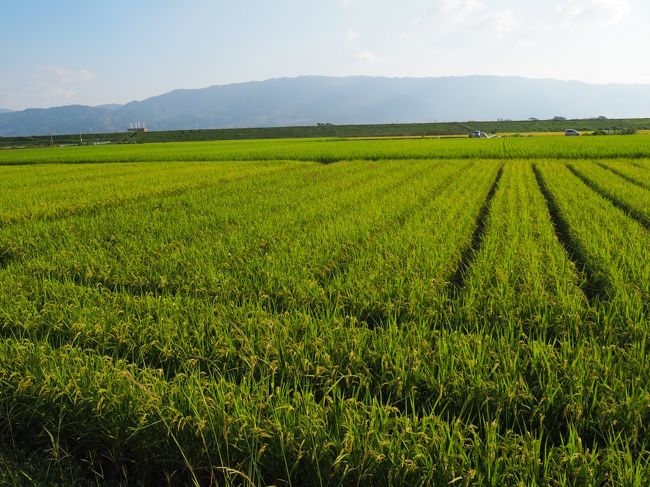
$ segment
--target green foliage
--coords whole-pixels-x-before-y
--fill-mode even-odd
[[[646,485],[650,479],[650,370],[647,351],[650,309],[649,219],[650,145],[644,136],[625,138],[591,138],[375,141],[297,140],[84,147],[0,152],[0,437],[0,483],[80,484],[98,481],[111,484],[330,485]]]
[[[0,151],[0,172],[4,166],[52,163],[69,165],[74,163],[79,164],[129,162],[181,162],[290,161],[329,163],[358,160],[367,161],[395,160],[466,159],[494,159],[498,160],[515,159],[583,159],[650,158],[650,135],[636,135],[624,138],[552,137],[473,139],[464,138],[452,139],[390,139],[368,140],[346,139],[297,139],[205,142],[71,147],[59,147]]]
[[[569,127],[582,131],[615,130],[650,130],[650,119],[608,119],[601,117],[589,119],[567,120],[561,116],[559,119],[518,121],[506,120],[493,121],[447,122],[407,124],[341,125],[321,124],[306,126],[254,128],[222,129],[196,129],[190,130],[156,131],[144,133],[121,133],[83,134],[81,143],[79,134],[34,136],[28,137],[0,137],[0,147],[29,147],[57,145],[130,144],[173,142],[183,142],[293,138],[420,137],[465,136],[475,130],[489,133],[562,132]]]
[[[608,135],[634,135],[638,133],[637,128],[633,127],[627,127],[620,129],[600,128],[592,133],[591,135],[597,136]]]

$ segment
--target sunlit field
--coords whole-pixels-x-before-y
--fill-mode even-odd
[[[172,484],[293,485],[649,485],[650,473],[650,135],[629,136],[471,139],[235,141],[7,150],[0,151],[0,449],[0,482]]]

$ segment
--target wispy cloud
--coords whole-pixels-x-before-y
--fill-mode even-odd
[[[372,52],[367,50],[362,50],[357,53],[355,57],[358,61],[367,62],[371,63],[376,61],[377,60],[377,56]]]
[[[76,70],[63,67],[55,67],[50,70],[52,79],[58,83],[67,84],[78,83],[92,80],[95,76],[93,71],[85,68]]]
[[[95,75],[93,71],[87,68],[75,69],[60,66],[57,66],[46,69],[42,76],[33,81],[32,88],[46,99],[70,99],[77,95],[76,89],[82,84],[86,83],[94,79]]]
[[[77,94],[74,90],[63,87],[46,87],[41,91],[42,95],[46,98],[63,98],[68,99],[72,98]]]
[[[12,100],[11,104],[14,108],[19,109],[31,106],[50,106],[58,104],[67,104],[76,99],[79,95],[95,77],[94,71],[88,68],[75,69],[63,66],[44,66],[28,76],[5,86],[3,95],[7,98]]]
[[[487,24],[498,33],[505,34],[511,32],[520,26],[521,22],[513,11],[509,9],[506,9],[488,13],[483,17],[482,22]]]
[[[354,29],[351,28],[347,30],[347,38],[351,41],[356,41],[359,37],[359,32]]]
[[[439,11],[447,20],[457,22],[463,22],[476,14],[486,10],[487,6],[482,0],[440,0],[439,5]]]
[[[570,1],[557,5],[555,11],[558,18],[562,26],[566,27],[579,23],[583,23],[599,25],[609,25],[617,23],[628,17],[631,12],[631,7],[630,0],[570,0]]]
[[[515,30],[521,23],[514,11],[511,9],[491,10],[489,5],[484,0],[440,0],[438,6],[438,12],[445,23],[460,24],[469,24],[475,27],[488,29],[499,34],[504,34]]]

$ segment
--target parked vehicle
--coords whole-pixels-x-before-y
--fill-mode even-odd
[[[580,132],[574,129],[566,129],[565,132],[565,136],[580,136]]]

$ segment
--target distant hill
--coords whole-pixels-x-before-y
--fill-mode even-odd
[[[53,133],[102,132],[124,131],[132,122],[144,123],[152,130],[211,128],[266,127],[309,125],[320,123],[347,124],[368,124],[510,119],[525,120],[531,117],[547,119],[557,116],[580,118],[603,116],[610,118],[646,117],[650,115],[650,85],[628,85],[622,84],[594,85],[581,82],[531,79],[512,77],[477,76],[429,78],[337,77],[307,76],[223,85],[191,90],[177,90],[141,101],[135,101],[122,106],[109,105],[90,107],[76,105],[46,109],[31,109],[18,112],[0,113],[0,136],[32,135]]]
[[[98,105],[94,107],[108,110],[113,111],[118,109],[122,107],[124,105],[116,104],[106,104],[102,105]]]
[[[74,133],[94,131],[111,131],[117,126],[111,118],[111,111],[101,108],[76,105],[43,109],[29,109],[21,111],[0,114],[0,136],[33,135],[49,134],[50,130],[54,133]]]

